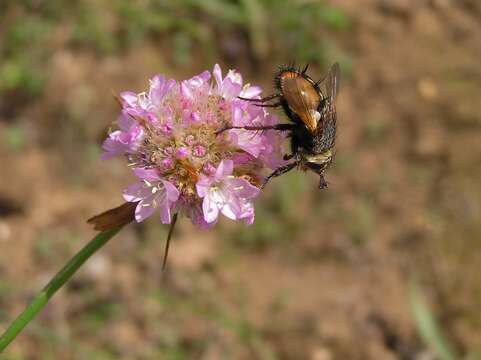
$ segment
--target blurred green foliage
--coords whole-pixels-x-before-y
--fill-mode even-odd
[[[39,16],[33,15],[27,15],[15,19],[10,23],[1,39],[3,44],[0,50],[0,92],[19,89],[27,95],[33,96],[39,93],[43,85],[45,79],[45,75],[38,66],[45,60],[46,56],[43,47],[43,43],[47,41],[53,27],[50,21]],[[40,46],[32,46],[32,44],[37,44]]]
[[[409,297],[412,315],[419,335],[427,347],[441,360],[453,360],[457,359],[476,360],[481,360],[481,354],[477,352],[470,352],[462,357],[454,351],[454,347],[444,335],[442,330],[426,303],[419,284],[414,276],[409,283]]]
[[[363,137],[367,144],[374,144],[378,143],[388,134],[389,130],[389,125],[387,121],[378,119],[370,119],[366,124],[364,131]]]
[[[426,305],[420,290],[419,285],[416,280],[412,279],[410,285],[410,293],[409,293],[411,309],[418,333],[427,346],[442,360],[454,360],[460,357],[455,356],[452,350],[452,346],[447,341],[443,335],[436,321]]]
[[[248,318],[242,303],[239,304],[239,308],[235,316],[229,309],[226,309],[209,294],[201,293],[197,293],[197,297],[190,297],[170,291],[158,290],[147,295],[156,300],[170,311],[181,323],[190,317],[198,317],[207,320],[222,329],[234,335],[238,342],[251,352],[255,359],[270,360],[275,359],[274,351],[255,326]],[[168,359],[191,359],[196,346],[205,347],[207,344],[192,344],[191,349],[187,350],[186,346],[178,343],[176,333],[170,333],[170,340],[166,335],[165,342],[161,347],[161,353]],[[229,349],[226,349],[227,354],[229,353]]]
[[[23,129],[19,127],[13,126],[7,127],[3,133],[3,142],[9,150],[15,151],[19,151],[23,149],[26,143],[25,135]]]
[[[366,199],[360,197],[351,211],[345,211],[345,216],[342,216],[343,221],[352,242],[356,245],[361,245],[370,238],[375,231],[376,227],[374,207],[372,203]]]
[[[0,44],[0,94],[15,92],[30,97],[40,94],[49,75],[49,62],[57,49],[70,48],[93,52],[99,56],[113,56],[144,41],[165,41],[169,50],[170,61],[180,65],[192,63],[199,53],[208,62],[216,61],[227,53],[226,47],[242,42],[247,48],[242,50],[242,58],[258,61],[269,61],[280,58],[282,62],[293,60],[303,63],[310,62],[324,67],[335,58],[348,66],[350,61],[330,40],[330,32],[349,30],[351,22],[340,10],[318,1],[291,0],[280,3],[273,0],[254,1],[250,0],[206,0],[202,1],[186,0],[177,1],[157,0],[134,2],[128,0],[100,1],[79,0],[68,2],[58,1],[9,0],[0,5]]]

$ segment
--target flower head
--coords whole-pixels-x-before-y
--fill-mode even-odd
[[[253,222],[254,216],[253,199],[259,195],[259,187],[264,177],[264,169],[277,167],[282,161],[282,151],[283,135],[276,131],[253,131],[238,129],[218,132],[229,126],[255,126],[272,125],[278,122],[277,117],[270,115],[263,109],[238,98],[238,96],[256,97],[261,94],[260,88],[243,84],[241,75],[231,69],[224,78],[219,66],[215,65],[212,74],[206,71],[190,79],[179,82],[158,75],[151,79],[149,89],[143,93],[124,92],[120,94],[122,111],[117,122],[118,129],[110,133],[102,146],[104,151],[102,158],[107,159],[117,155],[124,155],[138,180],[124,191],[124,199],[129,202],[136,203],[135,218],[139,223],[159,210],[161,223],[171,223],[171,213],[179,212],[190,218],[192,222],[202,228],[207,228],[215,224],[220,213],[233,220],[243,220],[249,224]]]

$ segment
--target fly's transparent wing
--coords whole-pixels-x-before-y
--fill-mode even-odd
[[[334,102],[339,91],[340,79],[340,68],[338,63],[334,63],[331,67],[326,76],[322,81],[318,83],[325,100],[322,104],[322,109],[320,109],[321,115],[316,131],[317,135],[321,137],[322,140],[320,146],[321,149],[332,147],[334,142],[336,129],[336,110]]]
[[[326,93],[327,97],[333,101],[336,97],[339,91],[340,81],[340,68],[338,63],[336,61],[331,67],[328,73],[326,81]]]
[[[327,74],[323,79],[317,82],[322,93],[324,97],[328,99],[332,102],[335,100],[339,91],[340,81],[340,68],[337,62],[332,65]]]

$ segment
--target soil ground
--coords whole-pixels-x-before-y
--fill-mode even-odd
[[[437,359],[434,351],[421,340],[415,326],[408,297],[409,284],[416,278],[431,310],[458,355],[481,353],[481,155],[481,8],[476,1],[339,0],[332,3],[352,21],[351,30],[328,35],[352,62],[343,79],[338,100],[338,132],[335,163],[328,172],[329,190],[317,191],[315,176],[296,172],[274,180],[257,202],[256,224],[249,228],[223,220],[213,231],[203,232],[182,220],[173,241],[167,271],[162,274],[161,263],[166,232],[156,219],[127,228],[91,259],[7,350],[6,359],[310,359]],[[162,54],[170,50],[162,42],[146,41],[114,56],[99,56],[82,48],[63,48],[61,40],[52,43],[49,78],[43,93],[28,100],[11,96],[0,101],[0,277],[0,327],[4,328],[65,261],[95,234],[84,221],[90,216],[121,203],[120,191],[133,180],[122,159],[102,163],[98,158],[100,142],[118,110],[110,94],[126,89],[141,91],[152,74],[163,73],[181,80],[212,66],[208,61],[191,62],[189,66],[173,66]],[[249,82],[261,84],[267,93],[271,85],[270,73],[276,64],[268,58],[257,64],[241,57],[234,61],[226,55],[221,62],[224,68],[238,68]],[[317,78],[325,70],[315,66],[309,71]]]

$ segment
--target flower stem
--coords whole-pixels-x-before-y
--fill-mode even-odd
[[[170,224],[169,230],[166,243],[165,248],[164,256],[162,266],[162,270],[165,270],[167,259],[169,251],[169,247],[171,238],[177,221],[178,213],[175,213]]]
[[[16,319],[11,324],[0,337],[0,353],[9,345],[24,328],[46,304],[51,297],[55,294],[58,289],[62,287],[85,262],[89,258],[115,235],[120,231],[121,227],[115,229],[99,233],[65,264],[63,268],[59,271]]]

